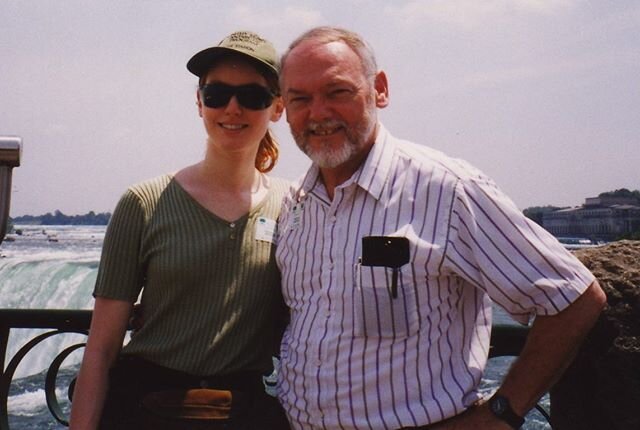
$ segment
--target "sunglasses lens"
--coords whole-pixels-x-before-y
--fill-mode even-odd
[[[247,85],[245,86],[237,87],[236,95],[240,104],[248,109],[257,110],[261,110],[271,106],[274,97],[268,89],[259,85]]]
[[[201,88],[201,94],[204,105],[210,108],[220,108],[226,106],[229,102],[231,98],[235,95],[239,104],[244,107],[253,110],[261,110],[267,108],[272,104],[274,96],[267,88],[257,84],[253,84],[238,86],[233,86],[219,83],[207,84]]]
[[[227,105],[234,94],[234,88],[230,86],[222,84],[210,84],[202,87],[201,92],[202,100],[204,105],[210,108],[219,108]]]

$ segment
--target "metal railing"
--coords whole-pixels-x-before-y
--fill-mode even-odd
[[[90,324],[92,312],[87,310],[54,310],[0,309],[0,361],[3,370],[0,382],[0,430],[9,430],[9,418],[8,403],[9,391],[17,368],[21,361],[39,344],[50,337],[65,333],[87,334]],[[505,325],[494,325],[492,333],[489,357],[508,356],[517,356],[523,347],[528,331],[528,327]],[[82,348],[85,344],[81,342],[67,347],[57,354],[53,359],[46,373],[44,390],[48,409],[53,417],[64,426],[68,426],[68,421],[61,408],[55,392],[56,381],[60,367],[64,361],[73,351]],[[7,342],[12,329],[41,329],[50,330],[36,336],[24,344],[16,353],[5,367]],[[548,421],[548,416],[542,407],[537,408]]]
[[[8,411],[8,403],[9,391],[17,368],[20,363],[31,350],[45,340],[59,334],[68,333],[87,334],[91,319],[92,311],[82,310],[52,310],[0,309],[0,361],[3,370],[0,382],[0,430],[9,430]],[[56,381],[59,369],[66,357],[76,350],[84,346],[84,343],[78,343],[64,349],[54,357],[47,371],[45,381],[45,393],[47,405],[53,417],[62,424],[68,426],[68,422],[62,411],[55,392]],[[36,336],[30,340],[20,348],[5,367],[6,350],[11,329],[52,329]]]

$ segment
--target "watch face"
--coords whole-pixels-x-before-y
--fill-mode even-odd
[[[499,416],[501,415],[507,410],[508,406],[505,399],[501,397],[495,397],[490,400],[492,400],[490,404],[492,410],[495,414]]]

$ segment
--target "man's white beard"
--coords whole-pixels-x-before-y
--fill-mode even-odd
[[[367,139],[371,136],[376,123],[375,118],[370,111],[362,121],[353,128],[348,128],[344,122],[340,121],[330,120],[323,122],[315,122],[308,124],[305,130],[301,133],[296,133],[291,130],[293,136],[299,148],[316,164],[321,168],[335,168],[347,162],[356,156],[361,149],[365,147],[367,143]],[[334,127],[340,124],[345,132],[345,137],[338,147],[331,148],[327,145],[317,145],[313,147],[309,144],[308,139],[309,130],[321,127],[328,128]]]
[[[356,152],[357,148],[349,139],[345,138],[341,144],[333,150],[327,146],[317,147],[312,147],[308,144],[301,148],[310,159],[321,168],[333,168],[337,167],[351,159]]]

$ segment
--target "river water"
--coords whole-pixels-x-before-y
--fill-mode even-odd
[[[27,309],[91,309],[93,305],[92,292],[97,273],[97,269],[105,230],[105,226],[15,226],[22,231],[21,235],[11,234],[0,247],[0,308]],[[66,427],[56,421],[47,409],[44,390],[44,375],[54,357],[65,347],[87,340],[82,335],[58,335],[50,338],[30,352],[19,365],[10,392],[8,401],[9,423],[12,430],[66,429]],[[64,413],[68,415],[67,387],[77,371],[82,353],[82,348],[68,356],[58,377],[56,393]],[[489,392],[497,387],[512,358],[502,357],[490,360],[483,384],[483,390]],[[6,362],[10,360],[22,345],[42,331],[22,329],[13,330],[9,340]],[[527,417],[523,430],[539,430],[551,428],[535,409]],[[505,314],[496,310],[496,323],[512,323]],[[548,398],[544,398],[542,403],[548,411]]]

